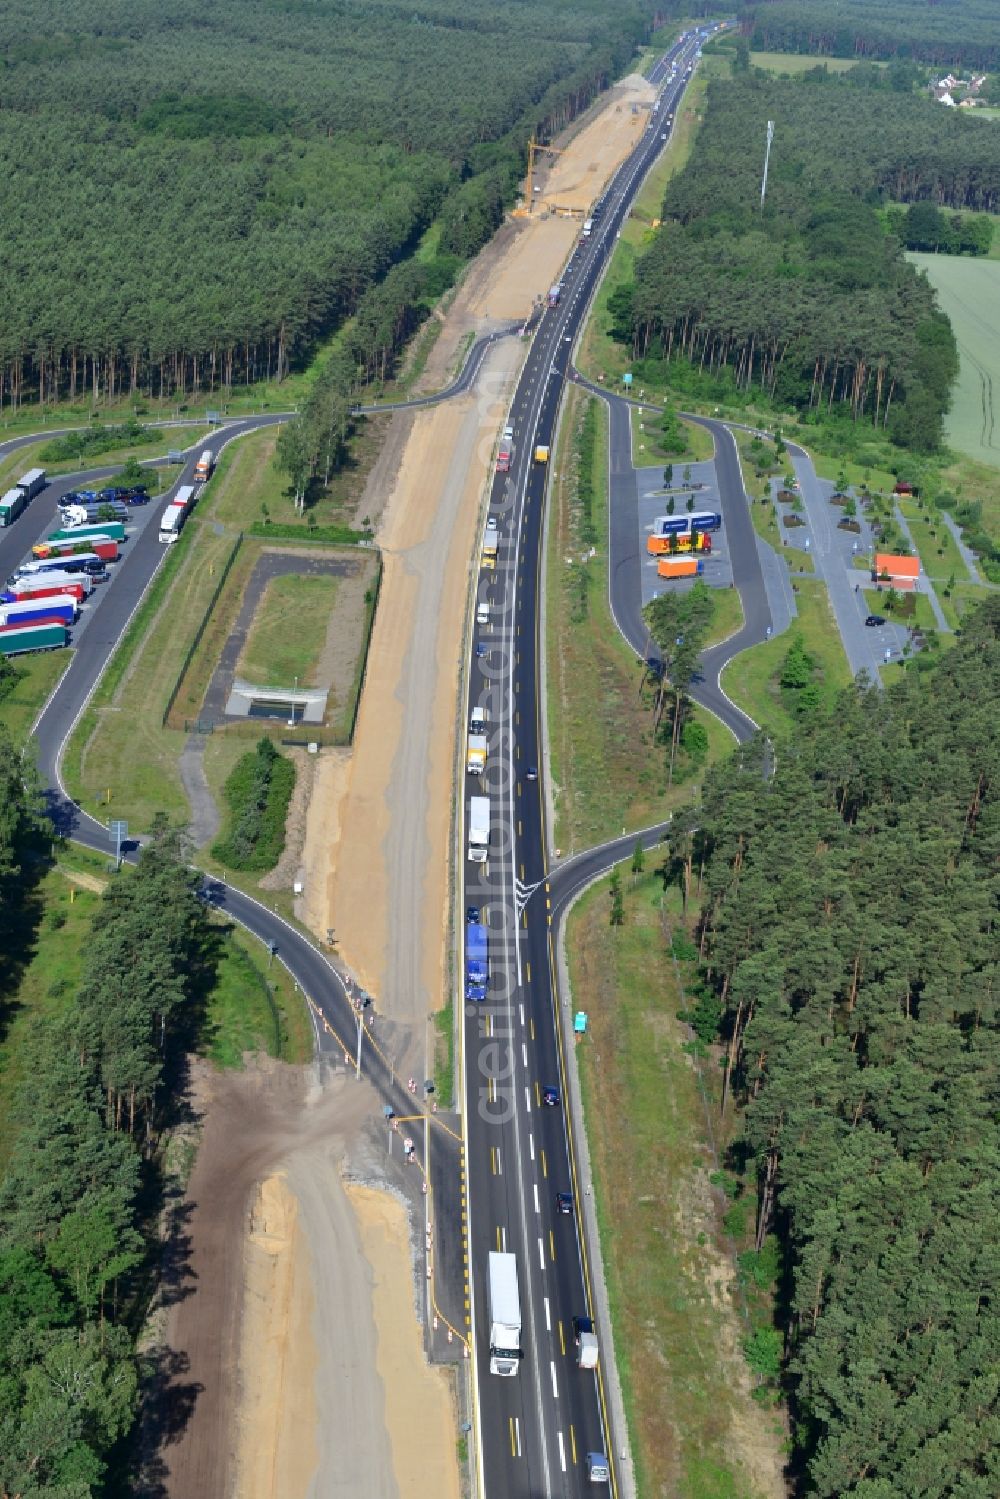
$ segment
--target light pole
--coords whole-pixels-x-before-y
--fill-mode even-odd
[[[761,189],[760,207],[763,212],[767,186],[770,153],[774,132],[774,122],[769,120],[767,124],[765,157]]]

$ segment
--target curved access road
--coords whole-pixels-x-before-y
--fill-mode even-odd
[[[412,398],[362,404],[352,408],[352,415],[379,415],[430,407],[467,392],[473,386],[487,351],[497,342],[514,334],[534,331],[540,315],[537,310],[526,321],[510,322],[476,338],[469,348],[459,373],[451,383],[438,391]]]
[[[702,653],[699,673],[690,686],[690,696],[722,721],[740,743],[751,738],[759,726],[732,702],[721,686],[721,671],[740,652],[767,639],[772,622],[754,531],[746,498],[735,440],[727,425],[719,421],[685,413],[686,418],[704,427],[713,436],[721,505],[730,549],[734,581],[742,602],[744,623],[738,632]],[[633,465],[630,408],[642,404],[608,391],[574,371],[573,381],[602,400],[609,409],[609,604],[617,628],[641,660],[659,660],[642,613],[642,534],[639,523],[636,471]]]

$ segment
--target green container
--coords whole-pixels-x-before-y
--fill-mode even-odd
[[[125,524],[117,521],[89,524],[77,527],[61,529],[50,534],[46,539],[51,543],[80,540],[85,541],[93,537],[103,536],[121,542],[125,540]]]
[[[69,639],[66,625],[53,623],[44,625],[32,626],[6,631],[0,631],[0,656],[12,656],[31,651],[54,649],[65,647]]]

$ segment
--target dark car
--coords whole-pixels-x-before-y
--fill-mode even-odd
[[[485,985],[467,982],[466,987],[466,1000],[470,1002],[479,1003],[484,1002],[487,997],[487,989]]]
[[[468,905],[466,912],[466,919],[468,924],[475,924],[479,922],[480,918],[480,911],[478,907],[474,905]]]
[[[553,1085],[544,1085],[541,1089],[541,1099],[543,1104],[547,1106],[559,1106],[561,1101],[561,1097],[559,1089]]]
[[[885,625],[886,621],[885,617],[877,614],[869,614],[865,620],[865,625],[869,627],[879,627]]]
[[[475,654],[477,659],[481,659],[485,657],[487,653],[487,647],[482,641],[477,641],[475,648]]]
[[[529,765],[526,770],[526,779],[529,781],[537,781],[538,777],[538,771],[537,767],[533,765]]]
[[[123,492],[122,497],[127,504],[132,505],[143,505],[149,503],[150,499],[149,493],[145,489],[137,488],[133,488]]]
[[[567,1192],[558,1192],[556,1195],[556,1204],[558,1213],[562,1215],[571,1215],[573,1211],[573,1197],[571,1193]]]

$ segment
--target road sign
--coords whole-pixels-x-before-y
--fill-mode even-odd
[[[633,380],[633,376],[631,372],[627,372],[623,374],[622,379],[623,384],[627,387],[631,387]]]
[[[128,823],[124,820],[110,820],[109,825],[109,834],[116,846],[116,862],[119,866],[121,862],[121,851],[122,843],[127,836],[128,830]]]

